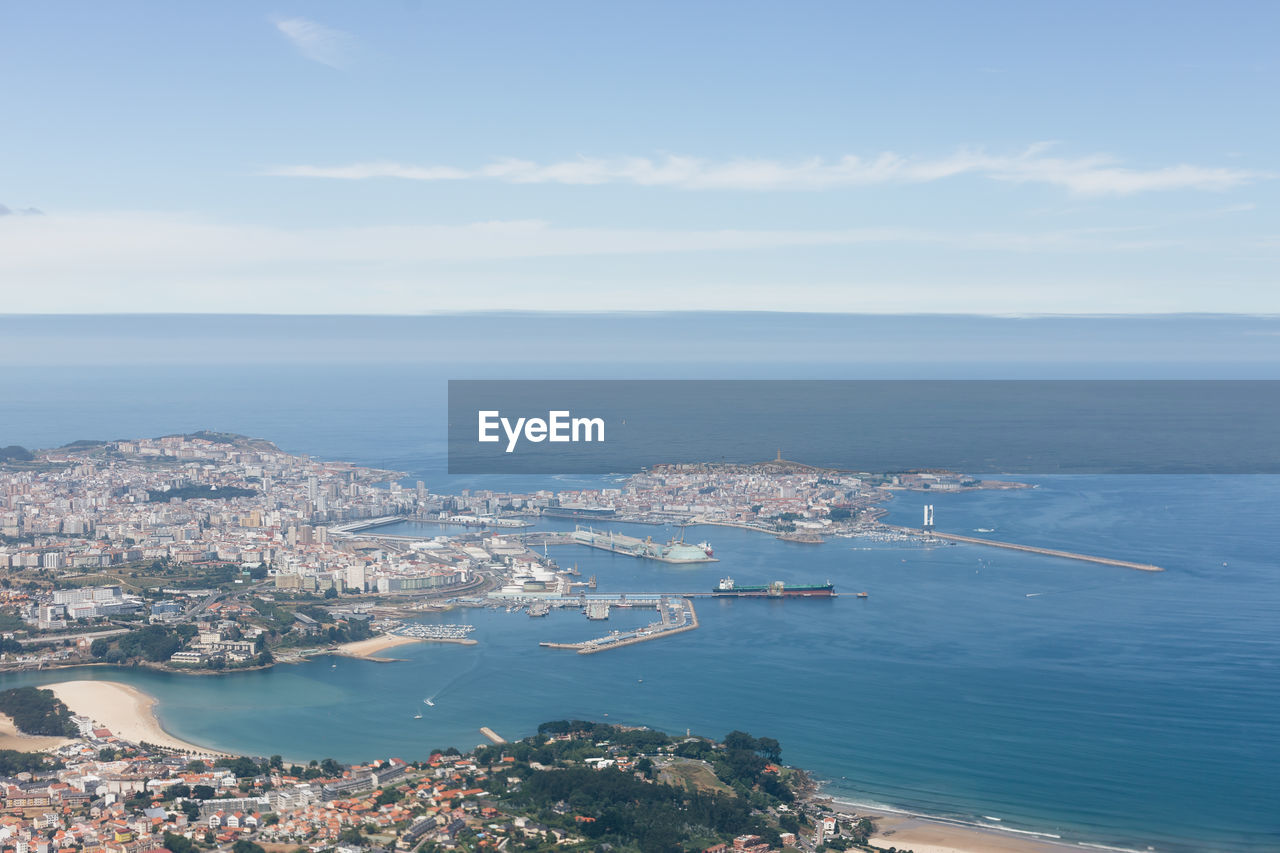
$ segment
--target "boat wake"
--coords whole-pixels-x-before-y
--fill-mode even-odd
[[[450,678],[433,693],[426,697],[423,701],[428,706],[434,707],[436,701],[457,684],[480,667],[485,654],[482,646],[473,653],[468,655],[470,659],[470,665]]]

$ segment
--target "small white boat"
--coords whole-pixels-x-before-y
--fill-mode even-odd
[[[434,703],[431,698],[427,698],[423,700],[426,705],[434,707]]]
[[[419,713],[415,714],[413,718],[416,719],[421,719],[423,718],[423,714]]]

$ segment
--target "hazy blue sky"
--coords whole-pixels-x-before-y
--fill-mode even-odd
[[[1280,312],[1280,137],[1280,3],[1138,2],[557,3],[2,3],[0,11],[0,312],[170,311],[415,313],[464,309],[702,309],[903,312]]]

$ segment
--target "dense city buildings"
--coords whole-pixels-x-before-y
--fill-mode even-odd
[[[479,594],[524,601],[552,595],[551,607],[576,602],[596,581],[581,581],[536,550],[538,544],[577,544],[665,562],[713,562],[710,542],[655,542],[589,526],[614,522],[741,527],[804,543],[828,536],[903,535],[876,523],[884,502],[898,489],[947,491],[1017,485],[975,481],[946,471],[882,475],[824,470],[778,458],[758,465],[692,464],[658,466],[601,488],[521,493],[469,489],[455,495],[432,494],[421,480],[406,488],[402,474],[286,453],[267,441],[207,432],[145,439],[77,443],[9,462],[0,469],[0,569],[5,569],[2,666],[24,668],[98,660],[197,669],[271,665],[276,656],[306,654],[306,649],[367,639],[380,630],[395,630],[412,611]],[[440,535],[408,537],[382,533],[387,523],[406,519],[440,524]],[[666,630],[697,625],[691,604],[683,613],[654,598]],[[585,521],[572,532],[522,532],[540,518]],[[599,601],[590,612],[608,614],[608,602]]]

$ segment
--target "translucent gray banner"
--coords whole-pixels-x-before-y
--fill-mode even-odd
[[[1279,473],[1280,381],[832,381],[454,380],[449,382],[449,471],[454,474],[585,474],[628,473],[661,463],[766,461],[777,456],[818,466],[868,473],[937,468],[976,473]]]

